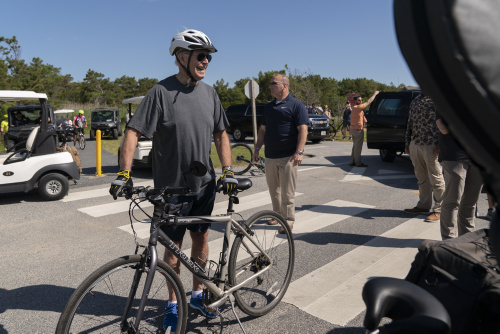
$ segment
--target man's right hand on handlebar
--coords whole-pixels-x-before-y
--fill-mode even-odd
[[[118,177],[111,183],[111,186],[109,192],[113,197],[115,201],[119,196],[123,196],[123,192],[126,188],[130,190],[131,190],[133,186],[133,182],[130,176],[130,171],[128,170],[123,170],[117,173]]]

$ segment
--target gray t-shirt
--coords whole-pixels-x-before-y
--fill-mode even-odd
[[[216,177],[210,157],[212,134],[225,130],[228,123],[226,116],[217,94],[213,87],[201,82],[194,86],[187,87],[179,82],[175,76],[171,76],[157,83],[147,94],[138,107],[127,127],[133,128],[148,138],[153,138],[153,153],[152,157],[154,184],[155,189],[166,186],[181,187],[185,186],[182,176],[182,172],[188,171],[191,161],[200,161],[207,167],[209,172],[203,177],[196,177],[190,174],[186,176],[188,184],[194,193],[198,193],[202,187]]]

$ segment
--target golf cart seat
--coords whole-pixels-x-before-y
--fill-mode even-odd
[[[0,164],[4,164],[4,165],[17,162],[23,161],[30,157],[32,153],[34,147],[35,141],[39,133],[40,127],[36,126],[31,132],[26,142],[26,148],[18,150],[13,153],[9,154],[4,154],[0,155]]]

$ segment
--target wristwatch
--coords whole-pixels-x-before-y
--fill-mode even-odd
[[[305,151],[297,151],[294,153],[300,154],[298,155],[303,155],[303,152]]]

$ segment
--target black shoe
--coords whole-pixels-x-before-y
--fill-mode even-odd
[[[369,166],[363,163],[355,166],[360,167],[367,167]]]
[[[349,166],[355,166],[355,164],[353,163],[349,163]]]

